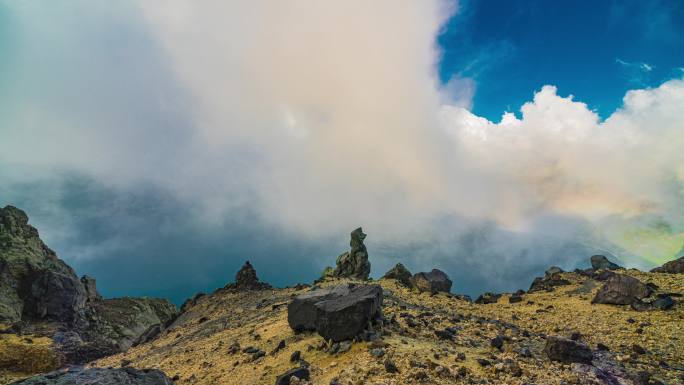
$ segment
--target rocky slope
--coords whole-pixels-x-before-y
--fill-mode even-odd
[[[42,242],[36,229],[28,224],[28,216],[21,210],[11,206],[0,208],[0,333],[0,383],[38,371],[46,371],[68,364],[81,363],[126,350],[135,343],[143,342],[157,330],[161,330],[177,316],[177,310],[173,304],[164,299],[134,298],[103,299],[97,292],[95,279],[85,276],[78,278],[73,270]]]
[[[305,284],[279,289],[259,281],[254,267],[247,262],[236,275],[235,281],[209,294],[197,294],[183,304],[179,315],[162,324],[162,318],[136,322],[140,314],[165,314],[173,318],[173,309],[160,302],[143,305],[132,300],[87,300],[88,325],[100,325],[79,331],[79,337],[95,346],[112,346],[108,353],[123,351],[86,364],[89,369],[54,373],[28,380],[40,384],[76,383],[82,377],[95,384],[109,384],[111,376],[142,376],[152,384],[291,384],[351,385],[364,384],[535,384],[539,385],[594,384],[629,385],[684,384],[684,283],[679,261],[654,272],[626,270],[598,255],[587,261],[587,269],[567,272],[552,266],[528,288],[514,293],[486,293],[474,300],[450,293],[452,281],[440,270],[413,274],[400,264],[378,281],[365,280],[370,264],[360,228],[352,234],[350,258],[338,258],[337,269],[329,269],[313,286]],[[0,333],[0,341],[35,349],[34,355],[51,351],[51,339]],[[156,325],[143,331],[123,321]],[[121,324],[125,330],[136,330],[130,335],[114,331]],[[38,365],[31,370],[39,372],[51,369]],[[107,335],[118,335],[106,345]],[[158,369],[140,372],[133,368]],[[68,382],[58,382],[68,374]]]

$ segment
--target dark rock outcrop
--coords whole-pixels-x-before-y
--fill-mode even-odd
[[[80,311],[85,305],[86,291],[73,270],[42,242],[36,229],[28,224],[28,217],[25,212],[12,206],[7,206],[0,209],[0,322],[9,323],[39,319],[72,324],[76,322]]]
[[[351,238],[350,242],[351,250],[342,254],[337,258],[335,271],[333,271],[333,275],[337,277],[346,277],[367,280],[370,273],[371,266],[368,257],[366,246],[364,244],[364,240],[367,236],[363,232],[361,227],[360,227],[351,232]]]
[[[608,260],[606,256],[602,255],[593,255],[590,259],[592,267],[595,270],[604,269],[609,270],[613,270],[622,269],[622,267]]]
[[[249,261],[246,261],[241,268],[236,274],[235,283],[229,284],[225,287],[231,289],[244,290],[259,290],[268,289],[272,287],[268,284],[260,281],[257,276],[256,271]]]
[[[477,304],[488,304],[497,303],[499,299],[499,298],[503,295],[495,293],[487,292],[479,296],[478,297],[474,302]]]
[[[147,385],[172,385],[173,381],[165,375],[162,371],[154,369],[146,369],[140,370],[129,367],[122,368],[72,368],[68,370],[57,371],[35,376],[30,378],[12,383],[12,385],[120,385],[124,384]]]
[[[535,278],[527,292],[530,293],[541,291],[551,291],[555,289],[555,287],[568,285],[572,283],[571,282],[563,278],[560,273],[555,273],[550,275],[546,275],[543,277],[539,277]]]
[[[64,363],[81,363],[126,350],[146,333],[150,333],[153,326],[158,324],[161,331],[177,314],[175,306],[166,300],[146,298],[137,299],[131,298],[110,299],[104,300],[97,291],[95,279],[84,275],[80,280],[73,270],[42,242],[36,229],[28,224],[28,217],[23,211],[11,206],[0,209],[0,322],[11,324],[21,323],[23,331],[53,338],[55,351],[64,359]]]
[[[95,278],[93,278],[87,275],[83,275],[80,280],[85,290],[86,294],[86,301],[89,302],[97,301],[102,299],[102,296],[98,292],[96,286],[96,282]]]
[[[409,287],[413,284],[411,282],[412,276],[411,272],[401,263],[397,263],[394,267],[387,272],[383,277],[385,279],[394,279],[399,283],[405,286]]]
[[[660,273],[684,274],[684,256],[666,263],[659,267],[652,269],[651,272]]]
[[[651,294],[652,290],[646,285],[641,282],[637,279],[630,276],[620,274],[616,274],[607,280],[605,284],[600,288],[591,303],[621,305],[628,305],[647,297]]]
[[[550,360],[566,363],[574,363],[591,364],[593,356],[591,349],[586,345],[566,338],[554,336],[549,336],[546,340],[544,351]]]
[[[296,297],[288,307],[288,322],[291,328],[297,332],[305,330],[315,330],[327,340],[337,342],[354,338],[362,332],[368,324],[381,317],[382,289],[379,285],[363,285],[359,286],[347,285],[342,285],[323,289],[319,289]]]
[[[452,282],[444,271],[434,269],[429,272],[420,272],[414,275],[411,279],[411,284],[419,290],[418,291],[435,293],[440,292],[450,292],[452,284]]]
[[[298,367],[300,368],[295,368],[288,371],[277,377],[276,382],[275,380],[275,385],[291,385],[291,378],[294,377],[298,378],[300,380],[309,380],[310,376],[309,371],[306,367]]]
[[[545,275],[548,276],[559,273],[563,273],[564,272],[560,267],[556,266],[551,266],[545,271]]]

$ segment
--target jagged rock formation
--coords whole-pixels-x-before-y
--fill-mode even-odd
[[[529,289],[528,288],[528,293],[532,293],[542,291],[553,291],[556,287],[561,286],[565,286],[570,284],[570,282],[562,277],[559,273],[555,273],[548,275],[548,274],[543,277],[536,277],[533,281]]]
[[[152,327],[164,328],[177,314],[175,306],[166,300],[146,298],[103,299],[97,291],[95,279],[86,275],[79,279],[73,270],[42,242],[36,229],[28,224],[28,216],[21,210],[8,205],[0,210],[0,322],[13,325],[19,331],[49,337],[54,340],[54,346],[63,363],[81,363],[126,350]]]
[[[256,271],[249,261],[246,261],[241,268],[236,274],[235,283],[226,285],[226,288],[241,290],[259,290],[271,288],[269,284],[259,281]]]
[[[363,232],[361,227],[360,227],[351,232],[351,238],[350,242],[351,250],[340,255],[336,261],[336,267],[333,273],[334,276],[339,277],[346,277],[367,280],[370,273],[371,266],[368,257],[366,246],[364,244],[364,240],[367,236]]]
[[[435,293],[440,292],[450,292],[452,284],[452,282],[446,274],[442,270],[434,269],[429,272],[421,272],[414,275],[411,280],[412,285],[418,289],[419,291]]]
[[[660,273],[684,274],[684,256],[666,263],[659,267],[652,269],[651,272]]]
[[[117,385],[132,384],[139,385],[173,385],[173,381],[166,376],[162,371],[154,369],[146,369],[140,370],[128,367],[122,368],[91,368],[87,369],[79,368],[75,368],[63,371],[58,371],[36,376],[20,381],[12,383],[11,385]]]
[[[397,281],[403,285],[407,287],[411,287],[412,283],[411,281],[412,275],[410,271],[401,263],[397,263],[394,267],[385,273],[382,279],[393,279]]]
[[[593,299],[591,303],[622,305],[628,305],[647,297],[651,294],[652,290],[646,285],[641,282],[637,279],[626,275],[617,274],[609,278]]]
[[[41,240],[36,229],[28,224],[28,217],[25,212],[12,206],[0,209],[0,322],[13,323],[23,320],[42,319],[73,324],[77,320],[80,310],[84,307],[86,299],[85,289],[72,269],[65,263],[49,248]]]
[[[602,255],[595,255],[590,258],[592,268],[595,270],[605,269],[608,270],[613,270],[622,269],[622,267],[608,260],[606,256]]]
[[[318,289],[297,297],[288,305],[288,323],[294,331],[315,330],[324,338],[336,342],[352,339],[357,336],[372,322],[381,317],[381,310],[383,294],[382,289],[379,285],[340,285],[325,289]]]

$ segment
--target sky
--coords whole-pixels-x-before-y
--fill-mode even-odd
[[[0,1],[0,207],[9,204],[25,209],[46,243],[81,274],[94,275],[104,296],[141,295],[168,297],[177,303],[199,291],[210,291],[229,282],[244,261],[251,260],[261,278],[279,287],[313,280],[348,247],[350,230],[363,225],[375,279],[399,261],[415,272],[439,268],[451,275],[456,293],[523,290],[549,266],[586,267],[591,254],[603,253],[629,267],[650,268],[684,253],[684,69],[684,7],[679,1],[555,1],[400,1],[294,2],[165,0],[161,2],[85,0],[46,3]]]

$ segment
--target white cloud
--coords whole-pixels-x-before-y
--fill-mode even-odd
[[[555,86],[544,86],[521,110],[521,119],[507,112],[497,124],[468,111],[475,83],[459,78],[440,88],[434,69],[439,56],[434,37],[454,4],[446,1],[242,2],[167,0],[160,2],[85,2],[71,12],[53,13],[60,5],[38,7],[15,2],[8,6],[26,43],[16,50],[12,76],[24,82],[0,95],[12,100],[1,119],[0,158],[4,164],[32,169],[22,179],[62,170],[77,170],[108,184],[133,188],[147,182],[169,191],[183,201],[203,204],[211,220],[220,220],[237,208],[249,207],[265,220],[306,238],[327,237],[363,224],[376,239],[387,241],[421,237],[451,229],[435,229],[445,216],[495,222],[514,231],[537,231],[529,224],[546,215],[577,217],[596,222],[610,216],[660,215],[677,229],[684,228],[681,208],[684,155],[683,81],[674,79],[657,88],[631,91],[625,97],[624,106],[604,122],[582,102],[558,95]]]

